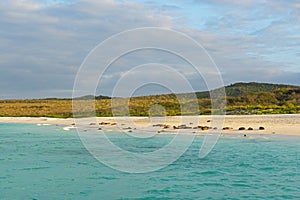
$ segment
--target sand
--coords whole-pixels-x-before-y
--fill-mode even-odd
[[[221,130],[223,134],[270,134],[295,135],[300,136],[300,114],[285,114],[283,115],[230,115],[224,116],[224,124],[222,124],[222,117],[218,116],[217,117],[213,116],[190,116],[158,117],[154,118],[142,117],[99,117],[93,120],[89,119],[72,119],[74,118],[63,119],[39,117],[0,117],[0,123],[14,123],[27,124],[50,125],[63,125],[65,130],[69,130],[71,128],[75,128],[74,124],[80,124],[82,123],[91,127],[89,128],[95,128],[110,131],[127,131],[131,132],[146,131],[150,131],[161,134],[168,133],[177,133],[178,129],[174,129],[173,126],[186,125],[186,129],[180,129],[180,132],[201,134],[209,131]],[[218,129],[203,130],[200,128],[195,128],[199,126],[205,126]],[[229,127],[231,130],[222,130],[225,127]],[[245,127],[245,130],[237,130],[241,127]],[[159,125],[168,125],[169,127],[163,127]],[[259,127],[264,127],[264,130],[259,130]],[[253,130],[247,130],[250,126]],[[102,125],[97,124],[102,122]]]

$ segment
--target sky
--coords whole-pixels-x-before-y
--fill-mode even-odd
[[[121,57],[110,65],[104,74],[97,74],[100,81],[87,77],[84,81],[92,87],[96,84],[96,95],[107,95],[111,96],[114,91],[120,91],[116,96],[140,95],[173,92],[176,86],[176,92],[202,91],[213,86],[214,78],[220,77],[225,85],[237,82],[262,82],[300,85],[300,2],[296,0],[243,0],[164,0],[73,0],[1,0],[0,8],[0,99],[15,99],[57,97],[72,97],[76,76],[93,49],[102,42],[116,34],[132,29],[148,27],[155,27],[182,33],[189,37],[202,46],[208,54],[217,68],[209,72],[200,67],[203,72],[202,76],[192,69],[189,63],[174,54],[150,49],[133,52]],[[192,48],[185,43],[183,38],[177,38],[172,34],[162,36],[157,44],[162,43],[181,50],[182,54],[189,53],[195,55],[199,55],[199,59],[207,59],[205,53]],[[145,35],[136,34],[133,40],[123,40],[113,46],[121,49],[125,46],[131,45],[145,39]],[[113,48],[107,48],[103,55],[97,55],[98,59],[114,54]],[[189,82],[190,86],[186,88],[182,80]],[[167,41],[173,37],[171,46]],[[210,65],[203,60],[204,67]],[[220,73],[214,77],[206,75]],[[168,85],[159,84],[162,81]],[[155,82],[152,86],[146,82],[150,83]],[[147,38],[152,39],[150,34]],[[157,63],[152,65],[148,63]]]

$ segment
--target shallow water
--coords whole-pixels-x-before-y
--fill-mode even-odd
[[[211,153],[203,159],[198,158],[199,150],[203,137],[197,137],[188,150],[177,161],[165,168],[151,173],[139,174],[128,174],[111,169],[97,161],[83,146],[75,130],[66,131],[60,126],[44,126],[13,124],[0,124],[0,131],[0,186],[0,199],[130,199],[134,198],[139,199],[300,199],[300,138],[274,135],[259,137],[225,137],[221,138]],[[175,136],[163,135],[150,139],[134,139],[119,133],[111,133],[111,141],[123,148],[135,152],[150,152],[168,143]]]

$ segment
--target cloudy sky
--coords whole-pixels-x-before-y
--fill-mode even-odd
[[[113,35],[129,29],[148,27],[158,27],[168,30],[175,30],[183,33],[192,38],[204,47],[215,63],[225,84],[243,81],[247,82],[252,81],[282,83],[300,85],[300,2],[296,0],[285,1],[281,0],[174,0],[70,0],[1,0],[0,5],[0,99],[24,98],[61,97],[71,97],[75,78],[78,71],[87,55],[101,42]],[[193,89],[198,91],[207,89],[203,80],[194,74],[185,62],[166,53],[146,51],[132,54],[118,60],[103,75],[103,80],[99,82],[97,94],[110,95],[117,82],[127,74],[127,82],[122,83],[122,91],[127,89],[132,92],[132,87],[139,89],[139,85],[131,86],[129,80],[136,80],[135,76],[145,78],[161,76],[165,80],[169,79],[179,87],[184,93],[185,87],[180,87],[180,78],[173,74],[180,73],[190,82]],[[153,62],[169,66],[174,68],[173,72],[168,73],[169,68],[164,68],[160,74],[157,66],[145,65],[141,67],[137,67],[135,73],[128,73],[135,66]],[[145,87],[140,94],[173,91],[156,85],[155,87]],[[174,40],[174,45],[182,45],[180,40]],[[190,50],[188,46],[183,46],[186,50]],[[143,36],[136,35],[136,40]]]

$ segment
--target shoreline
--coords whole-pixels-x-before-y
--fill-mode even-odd
[[[61,119],[57,118],[37,117],[0,117],[0,123],[9,124],[27,124],[50,125],[59,125],[66,126],[65,129],[75,128],[74,124],[82,123],[90,126],[86,128],[96,128],[105,131],[118,131],[135,132],[142,131],[164,134],[164,133],[173,134],[180,130],[180,133],[190,133],[199,134],[211,131],[214,125],[215,127],[214,121],[220,122],[218,130],[222,130],[223,134],[268,134],[293,135],[300,136],[300,114],[274,114],[272,115],[226,115],[225,118],[224,124],[220,124],[222,121],[219,116],[206,115],[192,116],[173,116],[149,118],[150,117],[97,117],[93,124],[89,118],[76,119],[72,118]],[[205,130],[201,130],[203,126],[212,128]],[[224,130],[220,127],[228,127],[228,130]],[[259,130],[259,127],[263,127],[265,130]],[[242,127],[246,130],[237,130]],[[174,129],[173,126],[179,127],[178,129]],[[180,127],[183,123],[186,127]],[[250,126],[253,130],[247,130]]]

